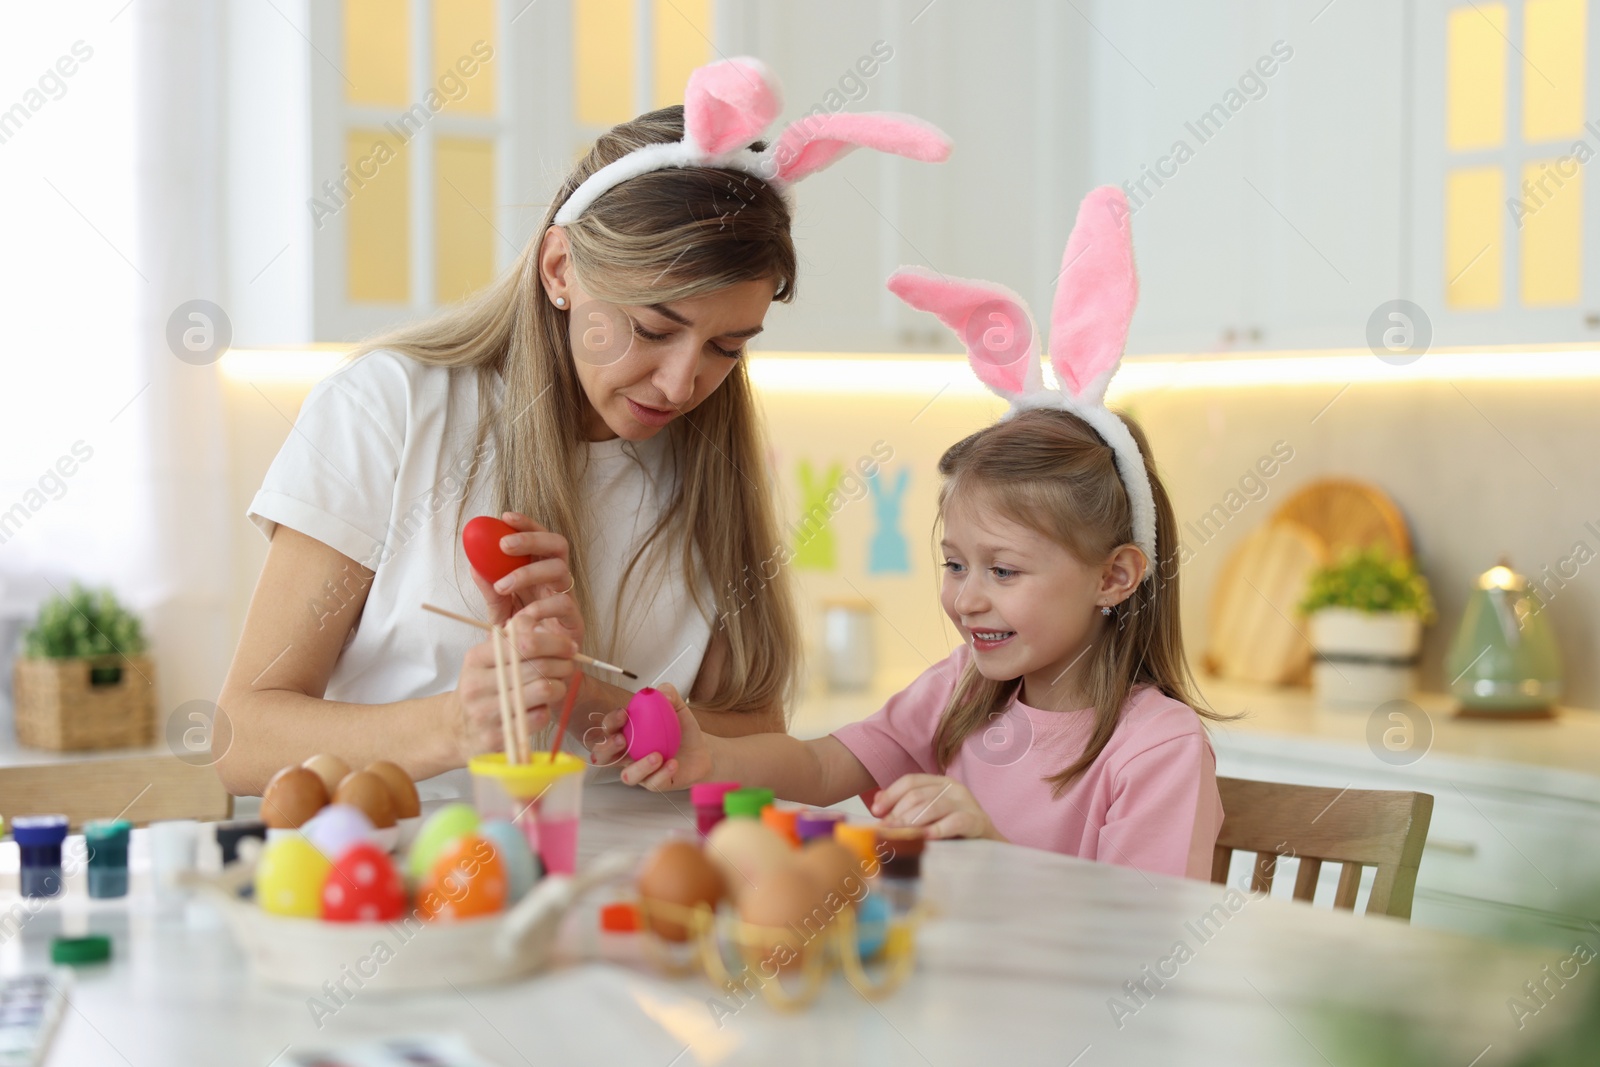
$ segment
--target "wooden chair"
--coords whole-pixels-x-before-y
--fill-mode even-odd
[[[1255,853],[1251,887],[1256,892],[1270,892],[1279,857],[1300,859],[1293,896],[1296,900],[1312,902],[1323,862],[1342,863],[1334,907],[1353,911],[1360,884],[1362,866],[1374,866],[1377,871],[1365,913],[1409,920],[1419,864],[1431,819],[1433,797],[1425,793],[1324,788],[1218,777],[1218,785],[1225,814],[1214,855],[1211,882],[1224,884],[1235,849]]]

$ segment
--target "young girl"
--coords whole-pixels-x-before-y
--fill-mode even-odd
[[[1031,320],[1017,295],[1003,288],[904,268],[890,279],[891,290],[962,332],[978,377],[1013,404],[1006,419],[957,443],[940,458],[943,578],[940,602],[965,643],[866,719],[812,742],[778,734],[739,738],[706,737],[679,705],[685,739],[675,759],[649,756],[624,768],[623,781],[659,790],[715,779],[769,787],[781,798],[822,806],[880,787],[870,811],[888,824],[925,827],[931,837],[988,837],[1167,874],[1207,879],[1222,814],[1212,753],[1192,697],[1180,633],[1174,515],[1138,425],[1105,409],[1101,398],[1118,363],[1136,295],[1125,199],[1108,186],[1087,197],[1068,245],[1052,318],[1051,357],[1062,389],[1043,387]],[[603,725],[617,731],[625,717],[614,712]],[[616,752],[610,737],[596,754]]]

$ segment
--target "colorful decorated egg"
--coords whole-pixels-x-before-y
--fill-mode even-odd
[[[342,853],[327,875],[321,891],[323,917],[330,921],[353,922],[380,922],[398,918],[405,912],[406,898],[404,883],[390,858],[374,844],[362,840]]]
[[[407,874],[419,881],[428,876],[445,847],[461,837],[476,832],[480,821],[476,809],[466,803],[452,803],[440,808],[423,823],[412,846],[407,862]]]
[[[354,845],[373,842],[374,826],[368,817],[358,808],[350,804],[334,803],[324,808],[303,825],[300,832],[331,861],[336,861]]]
[[[531,556],[510,556],[501,549],[500,544],[503,537],[520,532],[508,524],[491,516],[478,516],[468,521],[463,530],[463,549],[474,569],[487,581],[492,583],[519,568],[534,561]]]
[[[417,899],[418,909],[425,919],[440,921],[458,920],[495,913],[505,906],[508,888],[505,867],[492,843],[478,834],[470,834],[447,845],[419,889]]]
[[[322,912],[322,889],[333,864],[321,851],[302,836],[290,835],[268,842],[261,855],[255,874],[255,894],[260,907],[271,913],[291,917],[318,918]]]
[[[507,881],[507,903],[511,904],[521,899],[544,873],[540,861],[534,854],[522,830],[510,822],[502,820],[491,820],[481,824],[476,833],[492,842],[504,865]]]

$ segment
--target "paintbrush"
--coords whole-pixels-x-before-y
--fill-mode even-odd
[[[579,652],[574,654],[575,661],[589,666],[619,674],[633,680],[638,680],[638,675],[624,668],[595,658]],[[433,605],[424,603],[423,609],[484,630],[494,630],[490,624],[437,607]]]

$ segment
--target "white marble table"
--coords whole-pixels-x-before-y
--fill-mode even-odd
[[[1362,1064],[1373,1060],[1335,1033],[1319,1010],[1340,1005],[1385,1013],[1445,1063],[1481,1067],[1510,1062],[1517,1042],[1550,1035],[1590,992],[1572,983],[1520,1033],[1505,1004],[1557,957],[1279,901],[1235,897],[1203,938],[1196,926],[1226,895],[1222,887],[1159,877],[991,842],[936,842],[927,855],[924,892],[944,913],[924,930],[918,973],[890,999],[870,1004],[838,977],[809,1010],[786,1016],[757,1001],[729,1014],[711,1009],[720,992],[702,978],[665,979],[642,964],[631,938],[596,933],[597,894],[568,919],[559,965],[537,978],[510,986],[394,996],[363,989],[319,1028],[304,996],[258,984],[210,905],[164,903],[151,891],[141,831],[134,843],[134,894],[124,902],[88,902],[79,874],[66,896],[0,938],[0,967],[42,966],[52,934],[93,929],[114,937],[115,962],[80,971],[49,1064],[270,1064],[289,1047],[434,1030],[463,1033],[480,1055],[499,1064],[934,1064]],[[612,847],[642,848],[691,824],[683,796],[666,798],[612,784],[589,787],[580,845],[585,858]],[[0,851],[0,911],[17,903],[15,845]],[[1124,989],[1148,968],[1171,975],[1140,1005]],[[1118,996],[1139,1010],[1114,1023],[1109,1001]],[[1192,958],[1162,964],[1182,940]]]

